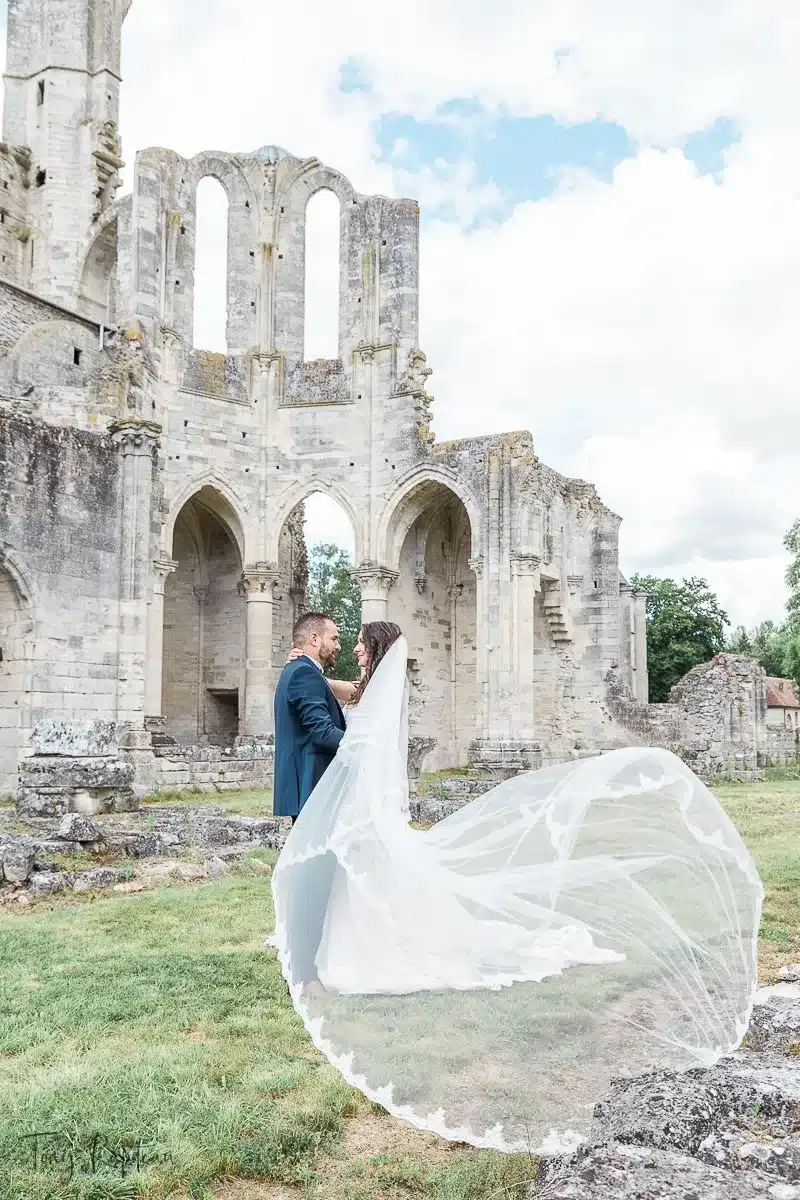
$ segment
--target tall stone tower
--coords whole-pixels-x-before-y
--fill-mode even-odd
[[[132,0],[9,0],[3,141],[9,146],[28,149],[30,156],[25,173],[24,216],[28,233],[18,281],[38,294],[72,309],[80,292],[83,261],[96,224],[113,200],[121,166],[117,128],[119,104],[121,27]]]

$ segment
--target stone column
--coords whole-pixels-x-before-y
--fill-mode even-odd
[[[198,629],[197,662],[196,725],[198,743],[202,742],[204,733],[205,701],[205,606],[210,590],[209,585],[197,585],[193,587],[193,592],[198,602]]]
[[[511,564],[513,619],[513,666],[515,701],[512,712],[514,737],[528,741],[534,737],[535,725],[534,677],[535,673],[535,596],[540,587],[540,561],[537,555],[519,554],[513,558]]]
[[[452,584],[448,589],[448,596],[450,603],[450,695],[451,717],[451,761],[453,766],[460,765],[458,761],[458,673],[457,666],[458,616],[458,604],[463,592],[463,583]]]
[[[162,716],[163,699],[162,695],[163,681],[163,638],[165,591],[167,577],[177,569],[178,563],[164,555],[153,561],[153,586],[151,599],[148,606],[147,623],[146,698],[145,704],[146,716],[150,718],[158,718]]]
[[[362,619],[364,623],[375,621],[388,621],[388,594],[398,577],[398,572],[373,564],[365,563],[352,571],[351,575],[359,581],[362,594]]]
[[[481,739],[487,736],[488,709],[487,680],[488,676],[487,643],[485,625],[486,620],[484,559],[479,557],[469,559],[469,565],[476,578],[476,686],[477,690],[476,705],[476,721],[475,738]]]
[[[246,645],[244,710],[240,728],[241,735],[253,737],[264,737],[274,732],[273,701],[273,599],[274,589],[281,577],[275,564],[260,562],[244,567],[240,588],[247,601],[246,620]]]
[[[127,418],[112,424],[110,432],[122,458],[121,489],[119,617],[117,720],[138,728],[144,727],[145,705],[145,679],[147,640],[147,596],[152,560],[151,540],[153,463],[159,444],[161,426],[141,419]]]
[[[631,601],[633,616],[633,691],[636,699],[643,703],[647,703],[649,698],[649,679],[647,657],[646,606],[646,597],[645,592],[631,591]]]

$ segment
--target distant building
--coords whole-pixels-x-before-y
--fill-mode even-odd
[[[793,680],[779,677],[766,677],[767,726],[774,728],[781,727],[793,730],[800,730],[800,700],[798,700],[797,687]]]

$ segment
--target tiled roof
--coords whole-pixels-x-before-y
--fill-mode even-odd
[[[800,703],[798,699],[796,686],[794,680],[775,677],[766,677],[766,703],[768,707],[800,708]]]

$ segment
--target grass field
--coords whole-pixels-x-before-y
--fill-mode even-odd
[[[273,953],[262,944],[272,925],[268,880],[263,870],[274,858],[266,850],[241,873],[199,886],[50,906],[0,917],[0,1200],[132,1200],[136,1197],[214,1198],[218,1200],[403,1200],[410,1197],[452,1200],[518,1200],[534,1166],[529,1160],[479,1152],[417,1133],[382,1113],[344,1085],[312,1047],[288,1000]],[[756,858],[767,889],[761,945],[762,982],[774,980],[780,964],[800,958],[800,781],[720,786],[718,794]],[[188,803],[216,803],[257,816],[270,810],[264,792],[185,798]]]

